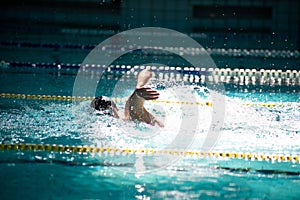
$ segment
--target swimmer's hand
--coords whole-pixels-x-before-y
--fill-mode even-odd
[[[149,87],[143,87],[141,88],[136,88],[135,93],[137,96],[146,100],[155,100],[159,98],[159,93],[155,90],[154,90]]]

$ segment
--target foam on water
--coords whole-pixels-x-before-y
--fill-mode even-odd
[[[88,145],[105,146],[123,148],[167,148],[172,142],[177,135],[190,136],[190,144],[187,148],[194,150],[199,150],[207,134],[209,127],[212,122],[212,107],[189,105],[170,104],[150,102],[146,102],[146,108],[164,122],[165,127],[161,128],[138,122],[127,122],[102,115],[98,115],[89,108],[90,101],[81,102],[75,109],[75,113],[79,113],[79,117],[74,117],[71,103],[44,102],[28,100],[14,100],[14,109],[2,109],[0,125],[1,125],[1,143],[17,143],[26,142],[47,143],[78,144],[80,143]],[[224,122],[217,143],[213,149],[223,151],[230,150],[257,152],[261,151],[266,152],[300,152],[300,146],[298,142],[300,138],[299,133],[300,127],[298,122],[300,115],[299,108],[292,104],[285,106],[272,108],[244,106],[245,100],[237,98],[225,97],[225,111]],[[196,100],[202,102],[210,100],[209,91],[204,87],[199,87],[195,90],[193,86],[181,86],[167,87],[160,91],[161,94],[160,99],[175,101],[188,101],[196,96]],[[196,120],[200,123],[197,128],[189,126],[187,122],[191,122]],[[121,112],[123,112],[125,101],[117,104]],[[177,144],[171,147],[179,149],[183,146]],[[2,99],[2,104],[7,106],[9,103]],[[184,123],[181,122],[185,119]]]

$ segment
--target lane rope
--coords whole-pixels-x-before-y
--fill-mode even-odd
[[[263,153],[259,153],[227,152],[210,152],[192,151],[165,149],[161,150],[157,149],[136,149],[124,148],[120,149],[118,148],[104,147],[82,146],[70,146],[66,145],[46,144],[25,144],[0,144],[0,151],[12,151],[16,150],[27,151],[42,151],[49,152],[88,153],[96,153],[127,154],[135,154],[158,155],[169,155],[178,156],[203,158],[204,157],[221,158],[240,159],[252,161],[270,161],[285,162],[300,163],[299,155],[293,154],[277,154]]]
[[[285,70],[279,69],[257,69],[229,68],[231,67],[225,68],[199,67],[187,66],[183,67],[175,66],[159,66],[137,65],[122,64],[116,65],[109,65],[109,66],[97,64],[88,64],[83,66],[77,63],[42,63],[20,62],[10,62],[0,61],[0,67],[5,68],[12,67],[17,67],[42,68],[55,68],[59,70],[62,69],[79,69],[82,67],[86,72],[90,70],[105,69],[109,69],[118,72],[118,71],[125,72],[130,70],[134,70],[143,69],[147,67],[151,67],[151,70],[159,72],[178,72],[182,74],[195,75],[209,76],[232,77],[237,77],[262,78],[266,79],[270,78],[279,79],[300,79],[300,70],[296,69],[289,69]]]
[[[0,96],[1,98],[14,99],[24,99],[41,100],[62,101],[74,101],[72,100],[81,101],[86,101],[90,100],[90,101],[94,99],[94,97],[76,96],[51,95],[45,95],[25,94],[5,93],[1,93]],[[180,101],[163,100],[157,99],[159,100],[152,100],[148,102],[156,103],[160,103],[186,105],[193,105],[206,106],[211,107],[212,105],[213,107],[212,102],[208,101],[204,102],[181,101]],[[297,107],[300,107],[300,103],[293,102],[293,103],[289,102],[285,103],[256,103],[250,102],[252,103],[244,103],[241,105],[247,106],[251,106],[270,107],[291,106],[293,105]],[[111,98],[116,102],[124,102],[128,99],[126,98]]]

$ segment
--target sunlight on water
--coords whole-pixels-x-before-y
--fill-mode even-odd
[[[158,89],[161,95],[158,102],[146,102],[145,107],[165,124],[165,128],[161,128],[138,122],[130,122],[100,114],[90,108],[90,101],[83,101],[75,106],[70,102],[60,102],[16,99],[12,102],[5,99],[1,99],[2,110],[1,115],[1,143],[24,143],[78,145],[117,148],[142,149],[148,148],[201,151],[202,146],[209,133],[209,129],[213,121],[213,107],[193,104],[180,104],[175,102],[204,102],[211,101],[211,91],[202,86],[158,82],[153,87]],[[299,120],[300,114],[299,107],[292,103],[283,106],[271,108],[256,106],[246,106],[245,103],[250,103],[248,99],[225,96],[225,111],[223,124],[212,150],[226,152],[230,151],[262,153],[284,153],[291,154],[300,152]],[[127,171],[136,172],[166,166],[175,161],[176,166],[206,166],[210,164],[216,164],[216,160],[207,158],[203,160],[188,158],[172,158],[165,156],[142,157],[104,154],[104,155],[91,157],[90,163],[94,159],[103,163],[117,163],[130,166]],[[217,165],[234,167],[245,166],[245,162],[239,164],[239,161],[231,162],[219,160]],[[127,88],[123,93],[118,92],[116,98],[128,97],[132,91]],[[120,112],[124,111],[125,101],[116,102]],[[61,159],[71,161],[78,158],[68,156]],[[252,98],[259,98],[261,93],[253,93]],[[260,168],[261,165],[251,164],[252,168]],[[287,167],[277,165],[281,169]],[[287,101],[282,98],[278,101]],[[169,101],[174,103],[167,103],[163,101]],[[42,154],[40,159],[44,159]]]
[[[106,152],[100,154],[36,151],[1,151],[1,161],[11,161],[3,166],[8,178],[18,176],[21,182],[32,183],[32,179],[28,179],[28,174],[41,180],[46,180],[56,174],[56,187],[60,189],[60,186],[74,192],[72,185],[105,194],[110,187],[114,190],[127,191],[116,195],[125,199],[135,197],[139,199],[168,197],[173,199],[177,198],[182,199],[206,197],[228,199],[249,196],[256,198],[265,193],[265,188],[277,189],[272,195],[281,196],[287,190],[294,190],[299,187],[299,176],[284,176],[275,172],[297,174],[300,170],[299,163],[289,162],[255,161],[239,159],[185,156],[154,155]],[[165,127],[161,128],[138,122],[128,122],[110,117],[101,115],[90,108],[90,101],[83,101],[75,105],[70,102],[62,101],[11,99],[2,98],[0,102],[0,109],[1,143],[25,143],[46,144],[83,145],[102,147],[140,149],[150,148],[159,149],[176,149],[197,151],[201,149],[213,120],[213,107],[185,104],[158,102],[146,102],[146,108],[165,123]],[[226,95],[224,121],[218,137],[212,150],[225,152],[232,151],[243,152],[293,154],[299,155],[300,149],[299,123],[300,111],[297,101],[271,108],[258,106],[246,106],[245,103],[258,102],[266,102],[267,93],[258,93],[251,93],[251,99],[248,93],[238,94],[238,97]],[[158,82],[151,85],[161,93],[159,100],[166,100],[174,102],[196,101],[204,103],[211,100],[211,91],[205,87],[196,85],[188,85],[173,83]],[[120,87],[113,97],[120,98],[128,97],[132,91],[130,83],[123,91]],[[274,94],[275,103],[289,102],[289,95]],[[27,162],[57,163],[58,165],[27,164],[21,165],[22,161]],[[124,109],[125,102],[116,102],[121,113]],[[298,192],[292,192],[291,197],[299,196]],[[282,183],[286,186],[283,192]],[[259,170],[267,171],[260,174]],[[67,179],[70,184],[64,184]],[[104,185],[103,190],[98,185]],[[39,170],[33,171],[32,167]]]

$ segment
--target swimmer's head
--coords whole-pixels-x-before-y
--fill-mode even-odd
[[[96,110],[101,112],[102,114],[106,114],[111,115],[117,117],[118,117],[117,110],[118,110],[115,103],[109,97],[103,96],[98,96],[91,102],[90,106]]]
[[[98,96],[100,97],[96,97],[91,103],[91,107],[100,112],[97,114],[101,114],[108,115],[118,118],[119,118],[118,109],[114,101],[109,98],[105,96]]]
[[[112,100],[109,98],[105,96],[98,96],[100,97],[96,97],[91,103],[91,107],[99,111],[104,111],[110,109],[112,105]]]

